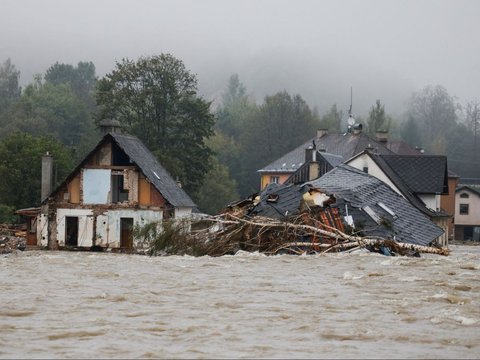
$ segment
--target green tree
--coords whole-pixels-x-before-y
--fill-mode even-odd
[[[84,105],[74,93],[69,84],[60,84],[56,85],[42,82],[38,77],[35,82],[27,86],[21,98],[11,111],[8,120],[0,131],[0,136],[4,137],[13,132],[19,131],[38,136],[52,136],[66,145],[72,147],[80,147],[85,143],[92,144],[92,141],[96,139],[92,117]]]
[[[211,168],[208,172],[205,180],[198,192],[198,196],[196,198],[196,203],[201,211],[210,214],[217,214],[228,204],[235,200],[239,199],[236,182],[230,178],[228,168],[224,165],[220,164],[217,159],[213,159]]]
[[[76,67],[69,64],[62,64],[57,62],[47,70],[44,77],[45,81],[54,85],[67,84],[71,86],[72,90],[77,96],[86,106],[89,111],[93,111],[96,105],[94,95],[97,80],[95,72],[95,65],[91,62],[79,62]]]
[[[320,128],[328,129],[330,131],[334,133],[339,133],[341,130],[341,121],[343,117],[343,113],[340,109],[339,111],[336,104],[333,104],[329,110],[325,115],[321,117],[320,124]]]
[[[444,142],[440,138],[445,138],[456,125],[457,117],[456,111],[459,109],[454,97],[450,96],[448,92],[444,87],[439,85],[433,86],[426,86],[422,91],[413,94],[409,106],[409,113],[419,126],[421,136],[426,148],[430,149],[434,143]]]
[[[380,100],[377,99],[375,105],[371,107],[367,120],[367,124],[368,132],[370,135],[374,136],[377,131],[388,131],[390,127],[391,122],[391,118],[386,115],[385,110],[385,106],[381,104]]]
[[[257,170],[266,165],[280,156],[288,152],[314,136],[316,130],[319,126],[319,120],[299,94],[293,97],[285,91],[266,97],[256,116],[249,120],[245,134],[244,145],[249,154],[244,159],[246,171],[245,185],[249,193],[257,191],[259,184],[259,177]]]
[[[403,123],[401,129],[400,133],[403,140],[413,147],[423,147],[423,143],[419,127],[416,120],[411,116],[409,116],[408,120]]]
[[[19,85],[19,81],[20,73],[11,62],[8,58],[0,67],[0,115],[3,113],[13,104],[20,98],[21,93],[21,89]]]
[[[478,139],[478,134],[480,130],[480,103],[478,100],[468,101],[465,108],[466,112],[466,118],[467,126],[473,134],[473,142],[471,154],[472,154],[472,161],[476,162],[479,160]]]
[[[97,83],[97,104],[101,107],[97,119],[114,118],[120,121],[130,133],[140,138],[150,150],[154,152],[161,162],[174,177],[179,178],[187,191],[192,193],[198,189],[210,167],[209,157],[213,154],[204,141],[213,134],[214,117],[210,110],[210,103],[201,98],[197,93],[197,78],[185,68],[182,61],[169,54],[163,54],[155,56],[142,57],[136,61],[125,59],[116,64],[116,68]]]
[[[217,128],[224,134],[238,140],[242,134],[243,131],[249,118],[253,117],[257,109],[255,102],[248,97],[245,86],[241,83],[237,74],[233,74],[228,81],[227,89],[222,96],[222,105],[217,110]]]
[[[39,205],[40,201],[41,179],[41,158],[47,151],[54,156],[55,180],[57,186],[72,169],[72,162],[70,152],[60,143],[52,138],[44,137],[35,137],[29,134],[21,133],[14,133],[3,140],[0,144],[0,182],[0,203],[10,207],[21,208]]]

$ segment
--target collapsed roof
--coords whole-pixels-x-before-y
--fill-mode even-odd
[[[280,219],[295,215],[314,206],[320,206],[326,209],[338,209],[338,213],[327,211],[327,218],[340,214],[344,226],[351,226],[354,232],[358,232],[363,236],[376,236],[393,239],[399,242],[409,243],[426,246],[434,242],[434,240],[443,234],[443,230],[434,224],[430,219],[384,183],[378,179],[354,168],[342,164],[321,177],[303,185],[281,185],[271,184],[262,191],[254,203],[255,205],[248,213],[252,216],[257,215]],[[320,194],[313,203],[305,200],[313,193]],[[336,218],[328,223],[335,225]]]

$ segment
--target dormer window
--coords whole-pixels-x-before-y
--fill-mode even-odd
[[[467,193],[461,193],[460,196],[460,198],[469,198],[469,194]]]
[[[279,184],[279,176],[270,176],[270,183]]]

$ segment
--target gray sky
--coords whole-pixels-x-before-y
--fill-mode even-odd
[[[56,61],[75,64],[79,61],[93,61],[100,76],[112,70],[116,61],[126,57],[135,59],[142,55],[150,55],[168,52],[184,61],[188,69],[197,74],[201,92],[208,100],[218,97],[224,89],[229,76],[236,72],[249,91],[260,100],[266,95],[282,90],[302,95],[312,107],[317,106],[321,114],[334,102],[346,111],[350,100],[350,86],[354,86],[354,113],[364,116],[376,99],[382,99],[388,113],[398,114],[403,109],[410,94],[429,84],[441,84],[462,103],[475,98],[480,99],[480,1],[472,0],[437,1],[407,0],[356,1],[256,0],[241,1],[215,0],[172,0],[167,1],[137,0],[0,0],[0,61],[10,58],[22,74],[22,83],[30,82],[34,73],[42,73]]]

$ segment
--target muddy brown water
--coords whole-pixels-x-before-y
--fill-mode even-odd
[[[119,254],[30,251],[0,257],[0,358],[324,358],[480,358],[480,247],[457,246],[449,257],[426,255],[421,258],[389,257],[368,253],[268,257],[257,254],[242,253],[217,258],[205,257],[153,257]]]

